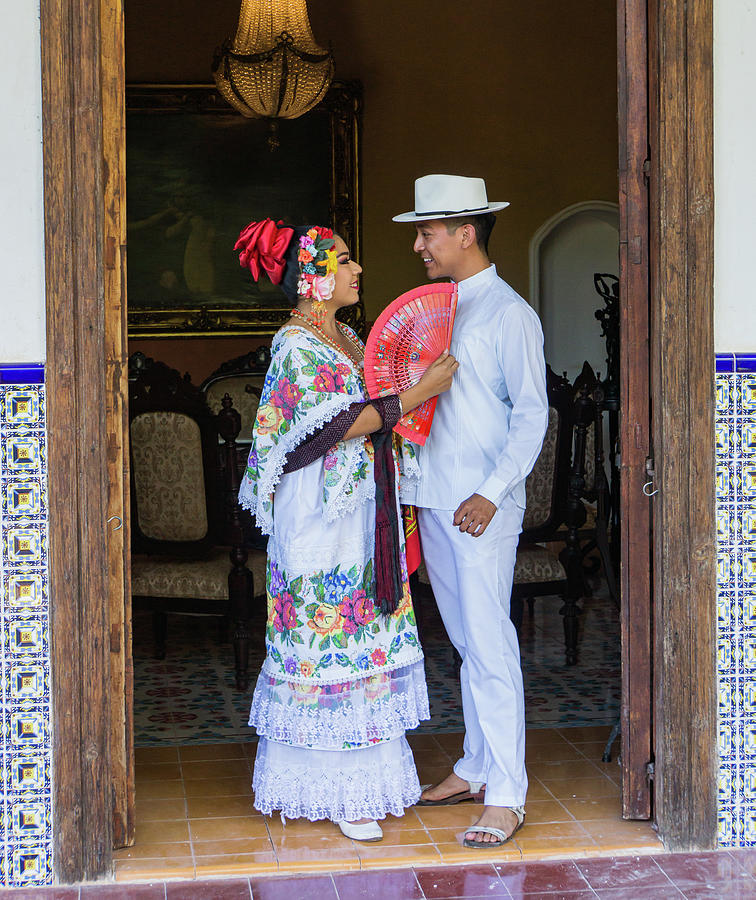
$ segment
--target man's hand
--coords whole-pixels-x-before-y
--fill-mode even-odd
[[[453,523],[461,532],[469,534],[474,537],[482,536],[498,508],[491,501],[476,493],[461,503],[455,512]]]

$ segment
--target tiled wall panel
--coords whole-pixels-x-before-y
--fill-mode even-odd
[[[718,667],[719,687],[719,840],[723,846],[756,846],[756,356],[729,355],[716,356],[716,450]]]
[[[0,578],[2,584],[0,664],[2,695],[2,729],[0,733],[0,760],[2,783],[0,826],[0,883],[6,885],[38,885],[52,881],[50,684],[49,626],[47,582],[47,509],[45,397],[41,366],[0,367]]]

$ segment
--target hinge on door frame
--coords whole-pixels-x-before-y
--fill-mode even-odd
[[[645,767],[646,777],[649,782],[654,780],[655,774],[655,766],[654,761],[649,761]]]
[[[643,163],[642,167],[642,171],[644,179],[647,184],[650,180],[651,168],[651,163],[650,158],[646,158]]]

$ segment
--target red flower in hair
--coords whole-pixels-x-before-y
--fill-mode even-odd
[[[286,263],[285,255],[295,230],[289,227],[281,228],[282,220],[277,223],[269,218],[259,222],[252,222],[242,230],[233,250],[241,250],[239,257],[241,267],[248,267],[255,281],[259,279],[261,270],[265,271],[273,284],[278,284],[282,281]]]

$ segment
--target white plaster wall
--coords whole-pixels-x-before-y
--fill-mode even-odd
[[[720,352],[756,352],[756,165],[756,32],[756,0],[714,0],[714,139],[715,161],[715,351]]]
[[[41,104],[41,80],[39,14],[39,0],[0,0],[0,189],[0,363],[45,361],[45,322]]]

